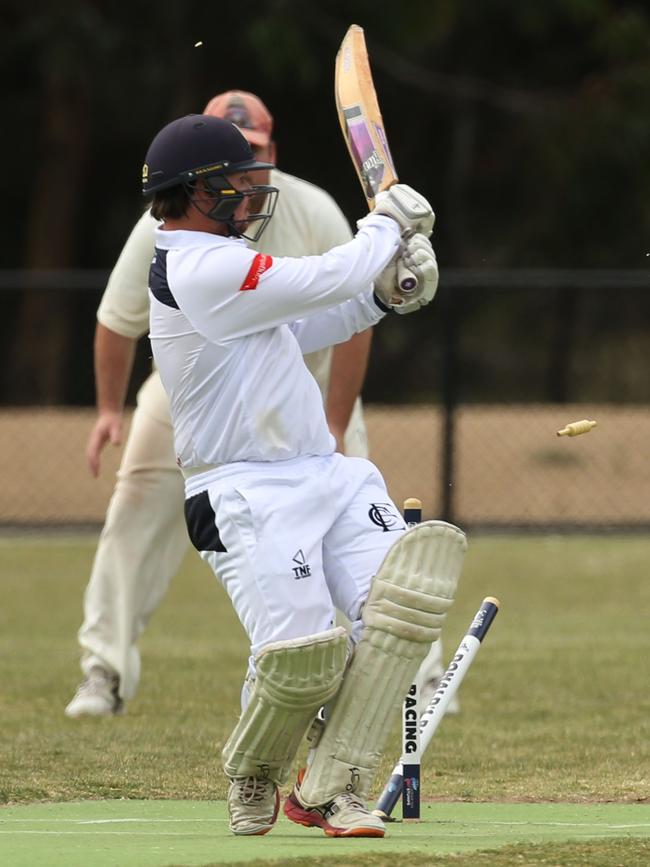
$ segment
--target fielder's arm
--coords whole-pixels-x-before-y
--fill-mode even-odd
[[[93,476],[97,478],[100,468],[100,454],[108,441],[113,445],[120,445],[122,441],[123,427],[123,410],[129,381],[133,366],[137,341],[133,338],[122,336],[98,322],[96,329],[94,348],[94,359],[96,391],[97,418],[90,435],[86,450],[88,465]]]
[[[344,454],[344,438],[356,400],[360,394],[366,373],[372,338],[372,329],[368,329],[355,335],[344,343],[335,345],[332,351],[329,384],[325,408],[328,425],[337,442],[337,450]]]
[[[138,339],[147,332],[149,319],[148,273],[155,246],[155,230],[157,223],[147,210],[141,217],[132,230],[112,271],[97,312],[98,323],[96,328],[94,353],[97,409],[98,415],[87,445],[86,454],[91,473],[96,477],[100,468],[100,453],[108,441],[118,446],[122,439],[122,414]]]

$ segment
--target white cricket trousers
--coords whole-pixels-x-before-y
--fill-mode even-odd
[[[332,627],[337,607],[356,627],[373,578],[389,548],[406,529],[402,515],[390,499],[380,473],[370,461],[336,454],[323,457],[306,457],[270,463],[251,462],[231,464],[187,479],[185,512],[191,540],[222,583],[249,638],[251,650],[249,671],[252,675],[252,658],[268,643],[317,633]]]
[[[84,598],[84,620],[77,636],[82,649],[81,668],[85,675],[96,664],[119,675],[119,691],[122,698],[129,701],[136,694],[140,673],[140,656],[136,643],[165,594],[172,578],[179,568],[189,544],[183,511],[184,481],[176,463],[168,401],[158,374],[154,371],[140,389],[114,491],[110,502]],[[367,447],[360,401],[357,402],[346,436],[345,446],[348,454],[367,455]]]

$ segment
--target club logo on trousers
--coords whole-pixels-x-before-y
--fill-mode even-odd
[[[298,565],[292,568],[295,580],[298,580],[311,575],[311,567],[306,561],[306,559],[302,549],[299,549],[291,560]]]
[[[346,791],[351,792],[356,792],[360,779],[360,775],[358,767],[349,767],[350,775],[350,781],[346,785]]]
[[[404,525],[403,521],[393,510],[392,504],[388,503],[370,503],[371,507],[368,513],[370,520],[376,525],[382,528],[383,532],[388,532],[403,529]]]

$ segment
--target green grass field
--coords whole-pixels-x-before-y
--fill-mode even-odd
[[[418,863],[461,864],[470,840],[474,864],[625,865],[649,864],[650,694],[648,687],[649,538],[602,535],[535,537],[479,536],[472,538],[457,600],[444,632],[445,655],[452,653],[484,595],[498,595],[503,606],[460,691],[462,714],[443,721],[423,764],[424,819],[420,826],[391,826],[385,841],[354,841],[352,848],[283,822],[267,837],[244,843],[228,836],[221,802],[226,791],[218,753],[236,719],[247,650],[245,638],[225,596],[199,558],[190,554],[142,641],[143,675],[141,690],[122,718],[70,722],[62,713],[79,679],[76,633],[81,617],[81,599],[94,551],[95,538],[1,538],[0,675],[0,803],[0,864],[171,864],[266,863],[378,865],[396,863],[389,851],[419,852]],[[92,822],[117,822],[115,833],[100,840],[107,859],[90,849],[98,840],[77,835],[86,801],[100,801],[93,809],[110,811]],[[181,823],[172,849],[161,844],[165,834],[137,835],[134,828],[148,810],[165,810],[165,821]],[[397,727],[375,785],[376,795],[400,750]],[[201,833],[186,827],[188,804],[205,815]],[[42,811],[59,811],[52,827],[43,824]],[[110,813],[125,806],[128,798],[129,816]],[[467,810],[489,810],[482,819]]]

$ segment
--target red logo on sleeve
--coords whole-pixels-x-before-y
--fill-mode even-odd
[[[273,260],[270,255],[258,253],[254,258],[244,281],[241,286],[239,291],[253,290],[257,288],[260,277],[271,267]]]

